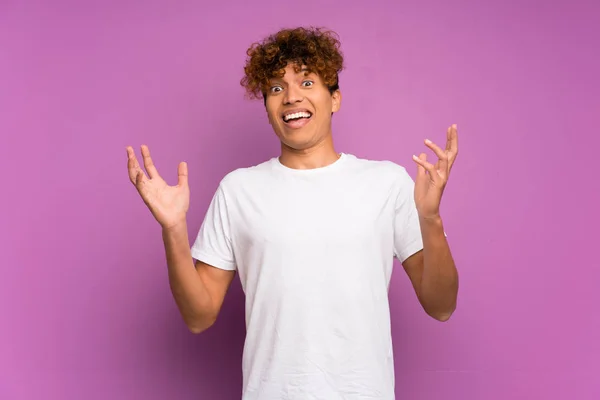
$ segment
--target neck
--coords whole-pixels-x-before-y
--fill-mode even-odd
[[[281,146],[281,156],[279,157],[279,161],[288,168],[297,169],[312,169],[324,167],[333,163],[339,159],[340,154],[336,152],[331,137],[327,140],[325,140],[312,147],[300,150],[291,148],[282,143]]]

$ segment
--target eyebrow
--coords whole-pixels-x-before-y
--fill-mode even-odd
[[[273,77],[268,80],[271,82],[277,82],[281,81],[282,82],[285,80],[284,77]],[[297,73],[301,73],[301,72],[309,74],[313,72],[311,71],[307,68],[303,68]]]

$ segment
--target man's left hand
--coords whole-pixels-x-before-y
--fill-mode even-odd
[[[417,164],[417,175],[415,181],[415,188],[414,192],[416,207],[420,218],[428,219],[440,217],[440,204],[443,192],[446,186],[451,169],[458,153],[458,143],[457,126],[454,124],[447,129],[447,138],[445,150],[441,148],[429,140],[425,140],[425,145],[431,149],[439,159],[435,164],[428,163],[426,153],[421,153],[418,157],[413,155],[413,159]]]

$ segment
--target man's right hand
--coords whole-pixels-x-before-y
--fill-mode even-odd
[[[169,186],[159,174],[151,159],[150,152],[147,146],[142,145],[141,150],[144,167],[148,174],[147,176],[139,165],[132,147],[127,147],[129,179],[135,187],[155,218],[164,229],[169,229],[178,225],[186,222],[186,215],[189,207],[190,193],[188,182],[188,172],[186,162],[181,162],[178,167],[178,184],[175,186]]]

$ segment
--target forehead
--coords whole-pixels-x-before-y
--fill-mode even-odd
[[[270,78],[273,80],[281,80],[296,79],[310,75],[317,76],[310,68],[305,65],[298,66],[297,64],[288,64],[286,67],[278,71],[277,72],[274,77]]]

